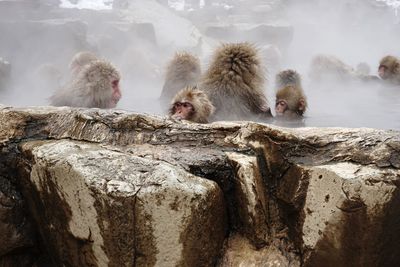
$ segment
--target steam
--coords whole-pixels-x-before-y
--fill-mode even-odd
[[[68,80],[70,75],[68,67],[69,61],[76,52],[89,50],[112,62],[121,72],[122,98],[117,108],[156,114],[166,114],[160,107],[157,99],[162,89],[165,66],[175,51],[188,50],[201,57],[204,72],[211,52],[220,43],[222,38],[212,38],[200,33],[198,29],[204,31],[206,27],[197,17],[206,16],[217,25],[228,24],[255,26],[261,23],[280,26],[291,25],[293,29],[293,39],[283,46],[265,45],[277,58],[264,56],[266,62],[272,64],[266,74],[269,80],[266,89],[270,105],[275,104],[274,77],[276,71],[293,68],[303,76],[303,87],[308,99],[309,109],[306,113],[306,126],[368,127],[400,130],[400,88],[359,82],[335,82],[316,84],[311,82],[308,75],[311,60],[317,54],[332,54],[354,68],[359,62],[366,62],[371,68],[371,74],[376,76],[379,60],[387,54],[399,56],[400,26],[398,12],[400,1],[392,0],[345,0],[335,1],[313,0],[298,1],[294,0],[272,0],[262,2],[272,10],[268,16],[258,17],[253,15],[257,8],[245,1],[214,1],[212,8],[216,14],[205,13],[207,1],[200,1],[196,8],[190,5],[193,1],[169,0],[170,9],[159,4],[154,0],[130,1],[132,10],[138,10],[142,4],[143,12],[130,13],[129,9],[112,10],[113,4],[122,0],[61,0],[60,9],[50,12],[45,7],[41,10],[27,5],[26,10],[15,9],[7,14],[0,13],[0,32],[4,32],[0,46],[0,56],[12,64],[12,81],[7,90],[0,91],[0,102],[7,105],[22,106],[47,105],[48,99],[57,88],[63,86]],[[149,23],[149,28],[137,28],[132,22]],[[150,22],[154,24],[155,40],[152,40],[152,28]],[[249,40],[258,43],[266,36],[257,36],[258,40]],[[230,41],[243,41],[238,35]]]

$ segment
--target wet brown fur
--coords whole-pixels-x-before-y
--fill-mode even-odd
[[[92,62],[84,67],[77,77],[63,88],[55,93],[50,99],[51,105],[58,106],[84,107],[89,108],[109,108],[109,104],[112,97],[112,89],[111,84],[112,80],[120,80],[120,74],[112,64],[102,60],[98,60]]]
[[[382,77],[382,79],[389,81],[390,83],[399,85],[400,83],[400,60],[397,58],[393,56],[388,55],[388,56],[383,57],[380,62],[380,67],[383,66],[387,67],[386,74],[387,72],[386,77]]]
[[[215,109],[211,102],[208,98],[206,94],[202,91],[188,85],[187,87],[178,92],[172,101],[169,113],[170,116],[174,115],[175,111],[174,108],[174,104],[180,102],[189,102],[194,107],[194,111],[191,118],[188,119],[193,122],[202,123],[207,123],[209,118],[213,113]]]
[[[167,66],[165,81],[161,94],[160,99],[163,105],[168,105],[173,97],[182,89],[188,86],[195,86],[198,82],[200,78],[201,74],[201,70],[200,61],[198,58],[187,52],[178,52],[174,56]]]
[[[209,67],[199,86],[201,90],[204,90],[216,108],[216,119],[231,119],[235,120],[248,119],[253,119],[254,115],[262,115],[268,118],[272,116],[268,106],[267,99],[263,92],[265,81],[261,64],[257,49],[252,45],[248,43],[237,43],[235,44],[224,44],[215,51]]]

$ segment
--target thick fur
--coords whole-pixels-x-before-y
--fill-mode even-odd
[[[213,105],[204,92],[193,87],[188,86],[177,93],[172,102],[171,103],[171,107],[169,111],[170,116],[174,115],[174,104],[178,102],[187,102],[191,103],[194,108],[194,112],[190,120],[191,121],[199,123],[207,123],[209,118],[213,113],[215,109]]]
[[[215,119],[231,120],[254,119],[254,115],[260,115],[268,117],[272,117],[267,101],[266,97],[263,92],[265,81],[261,64],[257,49],[252,45],[248,43],[237,43],[235,44],[224,44],[215,51],[209,67],[199,86],[201,90],[204,90],[216,108]]]
[[[291,85],[297,87],[301,87],[301,76],[294,70],[293,70],[290,69],[279,72],[276,76],[276,88],[280,89],[281,88]]]
[[[400,85],[400,60],[397,58],[393,56],[388,55],[388,56],[383,57],[380,62],[380,66],[385,66],[387,69],[387,76],[382,79],[386,80],[391,83],[398,85]]]
[[[289,85],[278,90],[276,94],[276,103],[280,100],[286,100],[286,101],[288,105],[288,110],[300,116],[302,116],[306,110],[307,108],[307,102],[306,97],[301,87],[297,87],[292,85]],[[301,110],[300,111],[299,106],[300,100],[303,100],[305,105],[303,109]]]
[[[120,80],[120,74],[112,64],[102,60],[96,60],[85,66],[75,79],[66,86],[54,94],[50,99],[51,105],[58,106],[84,107],[89,108],[110,108],[109,104],[112,97],[112,91],[111,84],[112,80]]]
[[[201,76],[201,70],[200,61],[198,58],[187,52],[176,53],[172,59],[167,66],[165,81],[161,94],[160,99],[163,106],[167,106],[171,100],[179,91],[188,86],[195,86],[198,82]]]

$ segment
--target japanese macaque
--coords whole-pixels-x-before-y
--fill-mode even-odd
[[[160,99],[162,107],[167,107],[173,97],[182,89],[188,86],[195,86],[198,82],[200,78],[201,74],[200,60],[196,57],[186,52],[181,52],[175,54],[174,58],[170,61],[167,67],[165,82],[161,94]]]
[[[169,114],[173,119],[186,120],[199,123],[207,123],[208,119],[215,109],[211,102],[208,98],[206,94],[202,91],[194,87],[188,86],[177,93],[171,103]]]
[[[345,81],[353,79],[356,75],[354,69],[350,66],[346,64],[339,59],[333,56],[327,55],[318,55],[313,58],[311,63],[310,72],[309,74],[312,81],[335,81],[339,80],[341,81]]]
[[[277,119],[281,119],[292,120],[301,119],[307,107],[307,103],[305,95],[301,85],[301,77],[296,71],[292,70],[285,70],[277,74],[276,79],[276,84],[278,89],[276,95],[276,99],[275,110]]]
[[[51,105],[58,106],[84,107],[89,108],[114,108],[117,104],[121,97],[121,93],[119,85],[120,79],[120,74],[112,64],[102,60],[98,60],[90,63],[83,67],[83,69],[79,72],[78,76],[63,88],[55,93],[50,99]]]
[[[378,71],[380,78],[392,84],[399,85],[400,85],[400,60],[397,58],[393,56],[388,55],[381,59]]]
[[[74,55],[69,66],[70,71],[73,77],[77,76],[82,69],[83,69],[83,67],[92,62],[96,60],[98,60],[98,58],[94,53],[87,51],[81,51],[83,52],[79,52]]]
[[[333,56],[325,55],[318,55],[313,58],[311,64],[310,73],[309,73],[311,80],[319,82],[324,81],[332,82],[343,81],[347,82],[354,81],[363,81],[361,82],[375,81],[379,79],[378,77],[373,75],[369,75],[369,66],[365,63],[361,63],[358,65],[356,70],[339,59]]]
[[[0,57],[0,90],[5,90],[8,85],[9,81],[10,83],[11,71],[11,64],[7,61]]]
[[[207,94],[216,109],[215,113],[214,120],[263,120],[273,117],[267,102],[267,99],[263,91],[265,82],[264,71],[261,64],[257,49],[251,43],[235,43],[233,44],[224,44],[215,51],[211,63],[200,84],[199,88]]]

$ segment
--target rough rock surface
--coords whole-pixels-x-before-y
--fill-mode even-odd
[[[1,247],[0,263],[5,264],[10,255],[21,253],[28,258],[33,255],[56,266],[336,266],[397,266],[400,261],[399,245],[400,225],[399,219],[400,139],[399,132],[368,129],[316,128],[286,129],[263,124],[224,122],[205,125],[171,121],[165,118],[135,114],[117,110],[53,108],[46,107],[20,109],[0,107],[0,176],[23,196],[19,199],[10,198],[8,205],[14,207],[17,220],[7,221],[4,213],[0,213],[0,222],[5,222],[22,237],[9,248]],[[35,228],[21,227],[23,220],[33,224]],[[10,195],[13,189],[7,189],[2,193]],[[7,232],[0,227],[2,237]],[[32,238],[37,233],[38,239]]]

